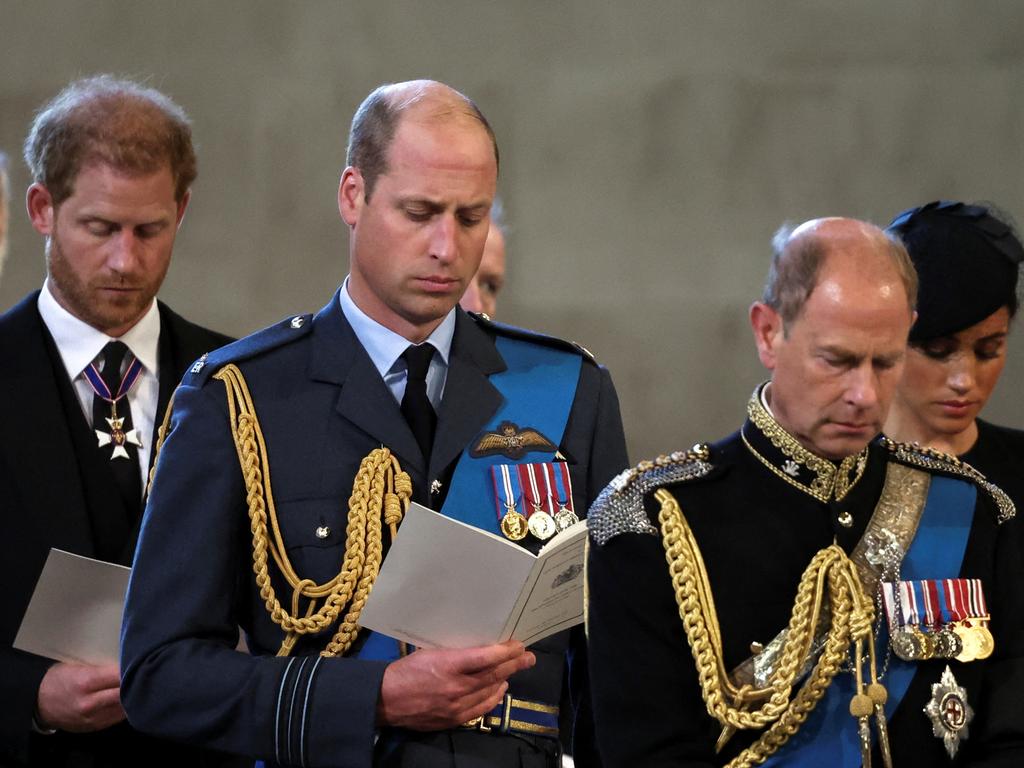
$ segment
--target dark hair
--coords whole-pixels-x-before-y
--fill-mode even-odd
[[[1006,228],[1008,237],[1015,243],[1018,254],[1024,249],[1020,235],[1020,230],[1013,216],[1006,210],[994,203],[986,200],[974,204],[987,210],[988,216],[1002,225]],[[1006,306],[1011,320],[1016,316],[1020,303],[1020,297],[1018,281],[1015,281],[1008,293]],[[1016,261],[1019,281],[1020,261]]]
[[[918,317],[910,332],[910,340],[914,342],[951,335],[973,325],[1005,306],[1013,319],[1019,306],[1017,288],[1020,264],[1024,258],[1024,248],[1008,215],[989,203],[972,204],[956,201],[935,201],[904,211],[894,218],[888,229],[904,242],[918,271],[921,283]]]
[[[829,251],[828,239],[814,235],[792,239],[796,226],[788,222],[777,230],[772,240],[773,251],[768,274],[762,296],[762,302],[776,311],[782,319],[785,328],[799,317],[807,300],[817,285],[820,268]],[[888,246],[885,250],[898,274],[905,289],[910,307],[914,307],[917,294],[917,277],[907,251],[899,239],[885,232],[884,239]]]
[[[477,119],[485,129],[493,146],[496,166],[499,162],[499,154],[494,132],[486,118],[474,102],[462,93],[432,81],[414,81],[410,83],[386,84],[378,87],[367,96],[357,109],[351,125],[347,153],[347,164],[359,170],[363,179],[365,197],[369,199],[378,177],[388,171],[388,152],[402,114],[409,108],[422,101],[429,91],[440,87],[455,98],[455,103],[464,106],[463,113]]]
[[[175,184],[175,200],[181,201],[197,175],[196,158],[192,142],[190,121],[182,108],[157,90],[107,74],[73,81],[37,113],[24,144],[24,157],[35,181],[45,186],[57,206],[73,193],[74,182],[82,168],[90,163],[101,162],[126,173],[143,174],[155,172],[165,165],[169,165]]]

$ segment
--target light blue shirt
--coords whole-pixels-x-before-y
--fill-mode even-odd
[[[407,367],[401,356],[411,342],[371,318],[356,306],[348,291],[347,276],[339,293],[341,310],[351,326],[357,338],[364,348],[398,403],[403,399],[407,378]],[[454,307],[439,325],[423,343],[432,345],[436,351],[431,361],[427,374],[427,396],[437,413],[443,395],[456,321]]]

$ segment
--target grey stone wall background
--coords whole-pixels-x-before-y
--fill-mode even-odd
[[[68,2],[0,0],[0,146],[13,156],[14,211],[10,253],[0,283],[0,308],[6,308],[43,280],[42,245],[18,203],[29,180],[18,150],[34,110],[72,77],[106,71],[145,78],[177,99],[193,115],[201,172],[162,297],[191,318],[239,335],[301,310],[314,310],[327,301],[346,271],[347,238],[335,204],[348,120],[362,97],[378,83],[425,76],[451,83],[476,99],[496,128],[503,154],[501,186],[511,221],[509,284],[500,319],[581,341],[613,370],[635,459],[731,432],[743,416],[744,400],[762,376],[746,323],[747,306],[759,294],[772,233],[782,221],[843,213],[884,223],[899,209],[940,197],[992,200],[1024,220],[1024,6],[1014,0],[864,2],[601,2],[549,0],[349,3],[185,0]],[[1010,365],[986,416],[998,422],[1024,427],[1024,331],[1013,336]]]

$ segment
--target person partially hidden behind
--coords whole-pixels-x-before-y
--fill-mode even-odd
[[[489,228],[480,264],[459,303],[462,308],[468,312],[482,313],[490,319],[496,316],[498,297],[506,283],[506,238],[507,234],[503,208],[500,198],[496,198],[492,206],[489,223]]]
[[[515,641],[475,648],[406,650],[394,640],[358,627],[360,609],[409,499],[533,549],[585,511],[600,489],[627,463],[617,399],[608,372],[571,343],[495,324],[456,307],[481,258],[499,169],[495,137],[482,113],[467,97],[436,81],[415,81],[379,87],[366,98],[354,117],[338,195],[339,212],[349,228],[349,274],[329,303],[316,315],[300,314],[216,352],[192,368],[176,395],[169,436],[159,458],[126,606],[122,648],[123,701],[131,721],[142,729],[282,765],[339,766],[556,766],[581,689],[567,685],[566,652],[577,650],[583,633],[559,633],[527,649]],[[241,625],[252,656],[233,653]]]
[[[1024,503],[1024,430],[994,424],[979,417],[1006,367],[1011,323],[1018,310],[1018,276],[1024,250],[1018,235],[1000,213],[988,206],[940,200],[900,213],[888,228],[904,242],[919,274],[920,284],[917,319],[910,333],[907,360],[885,427],[886,434],[899,441],[915,442],[959,456],[1008,493],[1018,508]]]
[[[643,463],[615,479],[591,508],[588,625],[596,732],[605,766],[782,766],[1024,766],[1023,563],[1018,549],[1012,501],[970,467],[940,452],[877,438],[901,376],[916,294],[916,276],[903,246],[874,226],[854,220],[829,217],[779,232],[764,297],[750,308],[750,320],[758,353],[772,379],[754,390],[742,429],[721,441]]]
[[[10,603],[0,619],[0,764],[43,766],[148,766],[197,764],[198,752],[140,735],[128,726],[119,698],[119,666],[57,662],[15,650],[12,645],[50,547],[129,566],[132,560],[159,418],[183,372],[198,356],[231,340],[184,320],[155,298],[170,264],[175,235],[185,213],[196,168],[189,121],[182,109],[161,93],[128,81],[101,76],[73,82],[38,112],[25,143],[25,158],[34,179],[26,195],[31,225],[44,237],[47,274],[43,287],[0,316],[0,436],[0,518],[5,529],[0,554],[0,579]],[[53,616],[53,633],[62,632],[61,616]]]

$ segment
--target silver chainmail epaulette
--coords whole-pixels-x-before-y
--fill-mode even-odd
[[[698,478],[710,472],[713,467],[709,462],[710,452],[707,444],[698,444],[688,451],[659,456],[655,459],[642,462],[616,476],[600,494],[590,508],[587,519],[590,539],[594,545],[602,546],[617,535],[624,533],[638,533],[657,535],[659,531],[649,522],[644,506],[643,499],[648,492],[662,486]]]
[[[956,457],[928,447],[921,446],[916,443],[905,443],[883,438],[882,443],[899,461],[924,469],[952,474],[974,483],[984,490],[992,499],[997,507],[997,523],[1001,524],[1015,517],[1016,511],[1014,503],[1002,489],[987,480],[983,474],[972,466]]]

